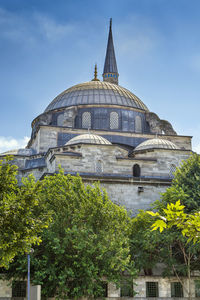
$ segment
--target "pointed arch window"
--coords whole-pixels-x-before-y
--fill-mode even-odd
[[[117,112],[111,112],[110,115],[110,129],[118,129],[119,127],[119,117]]]
[[[57,125],[59,126],[63,126],[64,120],[64,115],[63,114],[59,114],[59,116],[57,118]]]
[[[91,128],[91,113],[89,112],[84,112],[82,115],[82,128],[88,128],[86,129]]]
[[[136,116],[135,121],[135,132],[140,133],[142,132],[142,121],[140,116]]]
[[[96,173],[100,174],[101,173],[103,172],[103,165],[101,160],[97,160],[96,162],[95,169]]]
[[[171,164],[170,167],[169,173],[169,177],[173,179],[174,177],[174,173],[176,170],[176,165],[175,164]]]
[[[133,177],[140,177],[141,171],[140,166],[138,164],[134,164],[136,165],[133,165]]]

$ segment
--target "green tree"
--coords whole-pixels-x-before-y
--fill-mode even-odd
[[[157,212],[152,212],[150,211],[147,213],[153,216],[158,218],[157,219],[151,226],[153,231],[159,229],[160,232],[163,232],[164,229],[171,228],[175,227],[180,230],[183,236],[187,237],[187,242],[199,243],[200,241],[200,211],[194,212],[196,213],[187,214],[184,210],[185,206],[181,204],[179,199],[175,204],[171,203],[172,204],[168,204],[166,209],[162,209],[163,214],[161,216],[161,214]]]
[[[155,206],[158,211],[156,212],[147,212],[151,215],[158,218],[152,223],[152,230],[158,230],[165,235],[168,234],[175,237],[170,241],[170,260],[172,269],[181,283],[181,279],[180,275],[184,275],[188,277],[189,282],[188,293],[190,299],[191,297],[191,271],[200,269],[200,262],[199,258],[200,254],[200,245],[198,244],[200,235],[200,156],[194,153],[188,160],[184,161],[180,167],[176,170],[174,179],[170,188],[169,187],[162,196],[161,201],[156,201]]]
[[[48,203],[49,209],[53,211],[53,221],[49,227],[43,231],[42,238],[42,242],[35,250],[31,260],[32,263],[31,268],[32,272],[31,277],[33,283],[41,284],[43,297],[50,297],[55,296],[60,299],[73,298],[78,298],[84,296],[98,296],[103,295],[103,287],[104,282],[109,282],[120,283],[123,272],[127,272],[133,275],[133,268],[130,262],[129,251],[129,227],[130,219],[125,209],[114,204],[109,200],[105,191],[100,189],[99,184],[93,187],[84,185],[80,177],[66,176],[61,170],[58,174],[48,177],[43,180],[43,189],[41,194],[43,198]],[[19,257],[10,267],[6,275],[7,278],[21,279],[26,277],[26,263],[23,257]]]
[[[6,267],[18,253],[23,253],[29,251],[30,247],[41,242],[40,233],[48,224],[50,220],[50,216],[48,212],[46,212],[46,207],[43,201],[41,201],[39,196],[41,187],[40,183],[36,183],[32,176],[22,180],[21,186],[19,187],[16,177],[17,173],[17,166],[11,164],[12,157],[7,157],[0,161],[0,267]]]
[[[158,262],[162,262],[160,260],[161,256],[160,255],[160,251],[162,251],[162,247],[160,246],[162,237],[159,231],[154,231],[153,233],[151,227],[153,223],[153,219],[146,212],[141,210],[138,215],[132,218],[131,223],[130,240],[130,244],[131,258],[139,272],[143,271],[145,275],[152,275],[152,270]]]
[[[200,208],[200,155],[193,153],[187,160],[183,161],[180,167],[176,169],[174,174],[174,178],[171,185],[162,196],[161,202],[159,201],[156,202],[158,205],[157,209],[159,210],[167,207],[167,204],[173,203],[175,204],[179,199],[181,202],[181,204],[185,206],[185,213],[197,212]]]

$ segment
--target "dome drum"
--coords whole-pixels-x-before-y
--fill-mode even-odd
[[[128,109],[121,108],[101,107],[86,107],[78,108],[80,107],[74,107],[54,112],[49,112],[45,114],[39,116],[33,123],[33,135],[39,125],[50,125],[81,129],[107,130],[110,131],[119,131],[141,133],[150,133],[149,124],[146,120],[145,113]]]
[[[116,144],[121,145],[128,149],[132,149],[134,148],[146,140],[146,139],[142,137],[138,137],[134,138],[120,135],[105,134],[101,134],[101,136],[113,144]],[[57,142],[57,146],[60,147],[64,145],[73,138],[79,136],[79,134],[65,133],[61,132],[63,133],[58,133]],[[92,132],[91,134],[93,134]]]
[[[133,132],[140,133],[150,133],[149,126],[145,118],[145,114],[137,111],[119,108],[99,107],[94,107],[88,108],[88,107],[78,109],[77,115],[75,121],[74,127],[76,128],[100,130],[117,131]]]

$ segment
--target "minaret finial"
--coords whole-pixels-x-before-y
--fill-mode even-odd
[[[95,78],[91,80],[93,81],[99,81],[99,79],[97,77],[97,64],[95,64],[94,77]]]
[[[110,18],[110,29],[112,29],[112,18]]]
[[[118,78],[119,74],[118,73],[116,60],[115,55],[113,40],[112,33],[112,18],[110,18],[110,24],[108,40],[107,47],[105,62],[104,66],[103,77],[103,81],[109,82],[111,83],[118,84]]]

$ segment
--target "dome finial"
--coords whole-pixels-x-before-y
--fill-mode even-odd
[[[99,81],[99,79],[97,77],[97,64],[95,64],[94,77],[95,78],[91,80],[93,81]]]

